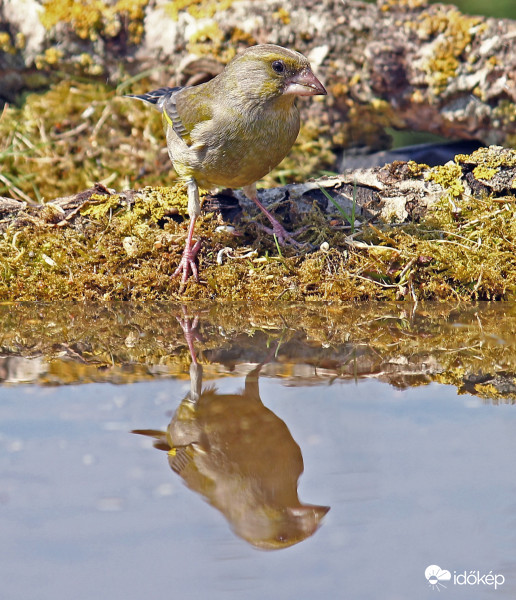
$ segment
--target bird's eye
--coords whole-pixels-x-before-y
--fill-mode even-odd
[[[279,74],[281,74],[285,72],[285,65],[282,60],[277,60],[272,63],[272,67],[275,72]]]

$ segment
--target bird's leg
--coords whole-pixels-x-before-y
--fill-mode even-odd
[[[271,235],[275,235],[277,240],[280,245],[284,245],[288,243],[297,248],[301,248],[305,245],[294,239],[294,235],[298,235],[304,231],[306,227],[300,229],[292,234],[289,233],[265,207],[260,201],[259,201],[255,184],[248,185],[242,188],[246,196],[253,201],[269,220],[273,228],[269,228],[261,225],[258,226]]]
[[[200,214],[200,204],[198,187],[195,179],[191,178],[187,181],[188,205],[188,213],[190,218],[190,222],[188,232],[185,248],[179,265],[171,277],[176,277],[182,274],[181,281],[182,286],[187,283],[190,272],[198,283],[198,269],[195,261],[196,256],[200,249],[202,244],[201,239],[192,245],[194,229],[196,220]]]

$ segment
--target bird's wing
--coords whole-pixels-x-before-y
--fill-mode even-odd
[[[210,88],[205,84],[198,85],[184,88],[172,95],[165,101],[163,114],[165,119],[170,123],[169,119],[172,121],[174,130],[181,139],[189,146],[199,149],[200,145],[196,129],[203,122],[210,121],[213,117],[213,106],[211,101]]]
[[[175,87],[177,88],[168,88],[169,91],[162,98],[161,103],[164,120],[173,128],[174,132],[188,144],[190,143],[189,134],[193,126],[189,128],[186,127],[182,120],[178,111],[177,105],[178,93],[189,88]]]
[[[162,113],[164,119],[173,129],[178,136],[186,141],[188,137],[189,132],[183,123],[178,113],[176,104],[178,93],[188,88],[178,86],[176,87],[164,87],[139,95],[135,95],[131,94],[126,96],[146,102],[154,106],[158,111]]]
[[[165,87],[154,90],[141,95],[128,95],[128,97],[135,98],[151,104],[163,114],[163,119],[185,143],[189,146],[195,143],[190,136],[196,124],[212,119],[213,113],[210,101],[209,89],[204,88],[205,84],[190,87]]]

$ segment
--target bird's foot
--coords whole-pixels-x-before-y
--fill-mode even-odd
[[[172,275],[173,278],[181,275],[181,287],[184,287],[191,273],[195,281],[199,281],[197,264],[196,263],[196,257],[202,245],[202,241],[198,240],[193,246],[187,245],[184,250],[181,260],[177,268]]]
[[[290,234],[275,218],[274,221],[271,220],[272,227],[267,227],[261,224],[257,224],[258,227],[276,238],[279,245],[284,246],[288,244],[292,245],[295,249],[300,249],[307,246],[307,243],[300,242],[294,239],[308,229],[308,226],[304,226],[295,231]]]

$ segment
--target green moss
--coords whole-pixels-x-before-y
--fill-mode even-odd
[[[0,122],[0,160],[6,180],[0,182],[0,195],[33,200],[50,199],[71,194],[89,188],[96,180],[120,189],[134,188],[139,172],[145,172],[145,183],[150,185],[170,183],[176,178],[165,149],[165,141],[161,121],[157,112],[135,101],[121,97],[112,89],[99,82],[81,83],[68,80],[59,83],[48,92],[28,95],[23,107],[7,106]],[[141,81],[141,90],[150,84]]]
[[[1,300],[90,299],[150,299],[175,298],[182,300],[310,301],[321,300],[336,302],[360,299],[514,299],[516,295],[516,199],[510,196],[504,198],[472,197],[460,192],[462,182],[460,164],[450,163],[444,167],[429,169],[422,165],[412,165],[413,177],[429,177],[443,187],[443,197],[420,222],[402,226],[368,225],[350,244],[337,219],[330,219],[315,210],[304,221],[311,226],[302,239],[318,245],[325,240],[329,249],[304,254],[285,247],[279,257],[271,237],[257,231],[252,220],[239,225],[239,237],[214,232],[218,220],[209,214],[198,220],[195,237],[206,240],[198,258],[202,282],[197,283],[190,279],[184,290],[170,276],[178,264],[184,245],[188,222],[176,223],[186,208],[186,193],[181,183],[170,189],[144,188],[129,203],[122,194],[93,195],[83,208],[73,229],[55,225],[60,218],[55,208],[25,217],[23,230],[8,229],[0,240],[0,260],[2,265],[0,296]],[[221,254],[222,261],[218,260],[219,251],[229,247],[231,251]]]
[[[88,215],[95,219],[101,219],[119,207],[119,196],[115,194],[113,195],[108,195],[92,194],[88,202],[83,205],[80,211],[81,215]]]

